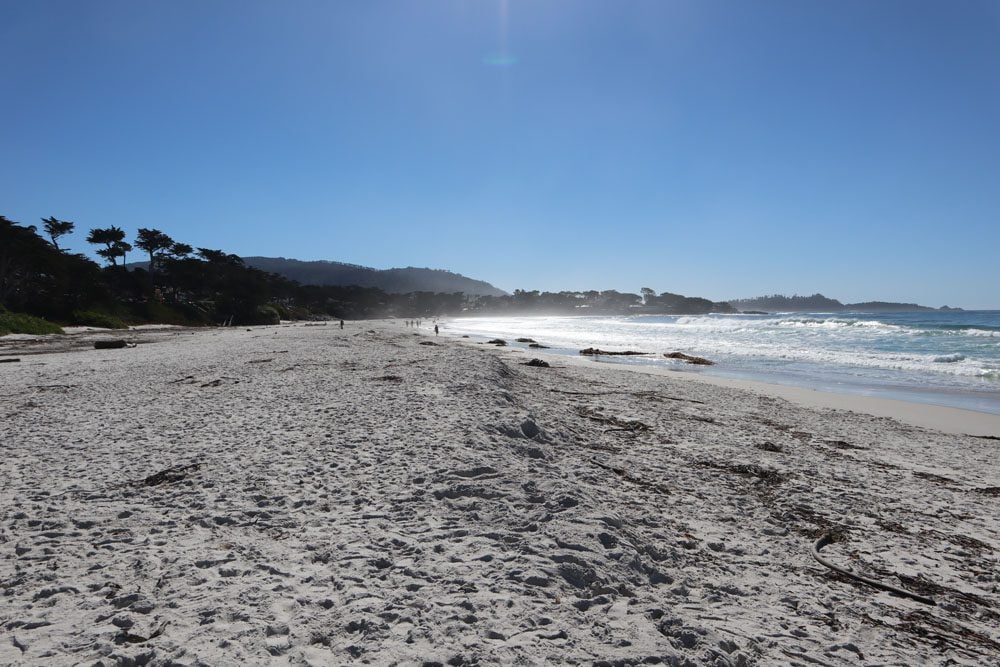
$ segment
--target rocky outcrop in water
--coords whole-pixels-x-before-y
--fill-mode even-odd
[[[693,365],[714,365],[714,362],[702,357],[694,356],[679,352],[673,352],[671,353],[665,353],[664,357],[671,359],[681,360]]]

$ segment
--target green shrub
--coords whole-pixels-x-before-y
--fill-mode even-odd
[[[74,324],[85,326],[94,327],[116,329],[124,329],[128,327],[119,317],[98,311],[74,311],[72,317]]]
[[[0,335],[6,335],[11,333],[41,335],[48,334],[62,334],[63,330],[57,325],[44,319],[24,314],[10,312],[3,309],[0,313]]]

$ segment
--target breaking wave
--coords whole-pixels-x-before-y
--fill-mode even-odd
[[[861,387],[881,384],[927,391],[993,392],[1000,403],[1000,312],[970,313],[962,312],[934,312],[851,316],[846,314],[792,313],[765,315],[514,317],[461,318],[448,324],[454,333],[513,339],[525,335],[570,355],[591,346],[612,350],[639,350],[655,354],[631,363],[669,364],[659,353],[678,351],[713,359],[718,365],[698,372],[721,375],[731,370],[766,377],[796,375],[806,384],[832,378],[829,382],[855,384]]]
[[[1000,338],[1000,330],[989,330],[983,329],[971,328],[969,329],[965,329],[961,331],[962,335],[992,338]]]

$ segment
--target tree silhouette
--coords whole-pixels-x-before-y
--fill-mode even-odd
[[[198,248],[197,253],[201,258],[210,264],[224,265],[224,264],[240,266],[244,264],[242,258],[235,254],[228,254],[221,250],[210,249],[206,248]]]
[[[16,222],[0,215],[0,238],[3,242],[0,246],[0,305],[6,304],[11,295],[17,292],[28,279],[28,266],[25,260],[28,255],[26,251],[27,241],[33,233],[29,228],[22,227]]]
[[[99,245],[103,244],[106,248],[98,249],[97,254],[104,258],[113,266],[117,265],[117,257],[123,257],[122,267],[124,268],[124,259],[127,252],[132,250],[132,245],[124,241],[125,231],[115,226],[107,228],[99,228],[91,229],[86,240],[92,244]]]
[[[34,226],[22,226],[0,215],[0,305],[12,310],[49,318],[69,319],[74,310],[85,309],[97,303],[103,303],[107,295],[105,279],[96,263],[81,255],[67,253],[57,249],[52,242],[39,234]]]
[[[157,261],[161,255],[170,250],[175,243],[168,235],[158,230],[153,229],[139,228],[135,244],[137,247],[147,252],[149,256],[149,266],[150,280],[152,281],[156,266]]]
[[[168,252],[170,256],[175,259],[181,259],[186,257],[193,252],[193,247],[185,243],[176,242],[171,245]]]
[[[111,261],[113,265],[117,265],[115,258],[120,257],[122,258],[121,267],[124,272],[127,253],[133,249],[132,245],[124,241],[115,241],[111,247],[105,250],[99,250],[97,253]]]
[[[56,219],[53,215],[48,218],[42,218],[46,232],[49,236],[54,247],[58,250],[60,250],[57,239],[62,236],[72,232],[75,227],[75,223],[68,221],[63,221]]]

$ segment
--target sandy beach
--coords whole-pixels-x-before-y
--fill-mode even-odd
[[[204,330],[81,331],[58,339],[0,338],[0,373],[0,591],[0,664],[92,665],[387,664],[973,665],[1000,664],[1000,430],[997,417],[955,410],[769,389],[551,357],[549,367],[527,366],[530,355],[412,330],[394,322],[350,322],[346,327],[307,324]],[[812,547],[824,534],[833,538],[821,555],[864,576],[934,599],[934,605],[889,593],[834,572],[813,559]],[[136,346],[95,351],[94,339],[122,337]]]

